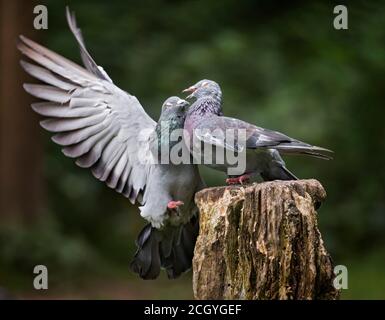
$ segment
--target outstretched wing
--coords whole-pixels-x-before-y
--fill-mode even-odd
[[[234,118],[214,116],[203,119],[194,131],[194,136],[205,143],[211,144],[232,151],[236,151],[240,152],[246,149],[269,148],[276,149],[282,153],[301,154],[305,154],[325,159],[331,159],[330,155],[332,151],[327,149],[311,145],[289,137],[279,132],[262,128]]]
[[[66,10],[66,16],[68,25],[76,40],[78,44],[80,50],[81,58],[86,69],[98,77],[98,78],[106,80],[112,83],[111,79],[101,66],[98,66],[86,48],[84,40],[81,31],[77,26],[74,12],[71,13],[67,5]]]
[[[62,151],[66,156],[77,159],[76,164],[82,167],[91,169],[94,176],[128,198],[133,203],[137,200],[141,202],[149,174],[150,164],[144,160],[149,153],[150,136],[154,129],[156,124],[147,114],[135,96],[130,95],[120,89],[93,68],[89,71],[46,48],[21,35],[18,48],[22,53],[39,65],[21,61],[24,71],[47,84],[24,84],[25,90],[32,95],[46,101],[32,104],[33,110],[47,118],[40,123],[43,128],[53,133],[52,140],[63,147]],[[90,64],[96,65],[91,57]]]

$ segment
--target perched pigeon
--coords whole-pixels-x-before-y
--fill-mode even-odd
[[[197,100],[189,107],[184,127],[188,135],[188,146],[195,157],[203,157],[205,147],[212,147],[216,150],[211,153],[215,155],[218,148],[240,154],[244,153],[246,161],[244,170],[238,174],[230,176],[225,182],[232,184],[247,182],[251,176],[259,174],[265,181],[274,180],[290,180],[297,179],[286,167],[280,154],[302,154],[325,159],[331,159],[330,155],[332,151],[311,145],[289,137],[281,133],[262,128],[238,119],[223,116],[222,109],[222,93],[220,87],[216,82],[209,80],[202,80],[183,91],[191,93],[187,98],[193,98]],[[229,167],[234,165],[225,160],[222,164],[213,157],[212,162],[206,165],[221,171],[228,172]],[[233,130],[235,139],[230,143],[225,135],[218,134],[217,132],[224,132],[229,129]],[[244,134],[244,140],[236,139],[241,130]],[[199,152],[195,151],[194,146],[198,148]]]
[[[84,168],[90,168],[94,176],[129,199],[132,203],[139,202],[140,206],[141,216],[150,222],[140,233],[137,240],[138,250],[131,265],[132,269],[145,279],[155,279],[159,274],[161,266],[165,268],[170,278],[175,278],[191,267],[191,261],[198,230],[197,215],[198,211],[194,203],[194,193],[204,186],[196,165],[159,164],[155,161],[159,155],[158,141],[161,134],[160,126],[149,117],[136,97],[116,87],[102,68],[98,67],[87,51],[74,19],[67,10],[67,18],[71,29],[79,44],[86,69],[76,64],[21,35],[18,50],[39,65],[21,61],[24,71],[47,84],[24,84],[25,90],[32,95],[46,101],[32,104],[33,110],[47,118],[39,123],[43,128],[54,133],[52,140],[63,147],[62,151],[67,157],[76,158],[76,164]],[[183,128],[187,101],[176,97],[171,97],[164,102],[159,122],[168,122],[171,128]]]

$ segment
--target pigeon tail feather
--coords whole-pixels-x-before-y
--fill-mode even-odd
[[[332,155],[333,151],[321,147],[313,146],[302,143],[285,143],[272,147],[275,149],[279,151],[280,153],[285,154],[293,154],[306,155],[326,160],[331,160],[333,159]]]
[[[188,223],[178,227],[170,226],[160,230],[155,228],[148,224],[143,228],[139,235],[136,243],[138,248],[134,258],[130,265],[132,271],[138,274],[142,278],[147,280],[152,279],[156,279],[160,273],[161,266],[166,270],[169,279],[174,279],[178,277],[184,272],[190,269],[192,264],[193,253],[197,236],[199,231],[198,221],[195,216]]]

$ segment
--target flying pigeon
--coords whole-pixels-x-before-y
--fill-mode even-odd
[[[262,128],[238,119],[223,116],[222,107],[222,94],[220,86],[216,82],[209,80],[201,80],[194,85],[182,91],[192,93],[186,98],[195,98],[196,100],[189,108],[186,118],[184,128],[187,134],[186,140],[191,153],[196,157],[204,157],[204,148],[211,147],[215,149],[211,154],[216,155],[217,148],[244,155],[246,160],[244,170],[235,175],[230,175],[226,182],[230,184],[242,184],[249,181],[250,177],[259,174],[264,181],[277,180],[297,180],[296,176],[287,169],[280,154],[302,154],[328,160],[332,151],[319,147],[310,145],[301,141],[291,138],[279,132]],[[220,164],[213,155],[212,163],[203,163],[212,168],[226,172],[234,165],[225,160]],[[234,138],[231,143],[225,134],[225,130],[233,130]],[[244,139],[237,139],[237,133],[244,132]]]
[[[67,9],[67,20],[80,48],[82,58],[86,69],[21,35],[18,49],[37,64],[21,61],[22,66],[26,72],[47,84],[24,84],[25,90],[32,95],[45,101],[32,104],[33,110],[47,119],[40,122],[43,128],[53,133],[52,141],[63,147],[62,152],[70,158],[75,158],[78,166],[91,169],[94,176],[129,199],[131,203],[140,203],[140,215],[149,222],[140,233],[137,240],[138,250],[130,267],[144,279],[154,279],[159,275],[161,267],[165,268],[169,278],[175,278],[190,268],[196,238],[198,233],[197,210],[194,201],[194,194],[204,186],[196,165],[166,163],[162,164],[156,161],[159,157],[159,138],[163,132],[160,128],[160,123],[169,123],[171,128],[183,128],[188,101],[173,96],[164,102],[158,124],[147,114],[136,97],[118,88],[103,69],[97,65],[88,52],[74,18]]]

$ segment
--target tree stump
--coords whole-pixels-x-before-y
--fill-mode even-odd
[[[193,261],[193,289],[195,299],[337,299],[340,292],[333,287],[333,267],[331,258],[324,246],[317,224],[317,213],[315,209],[326,197],[326,192],[318,181],[312,179],[293,181],[275,181],[243,186],[216,187],[203,190],[196,194],[195,200],[200,210],[200,233],[196,243]]]

